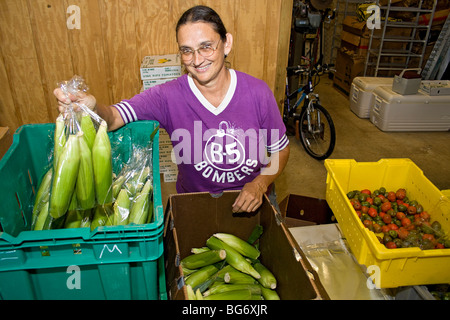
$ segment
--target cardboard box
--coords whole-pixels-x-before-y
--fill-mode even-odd
[[[370,36],[370,31],[367,27],[366,21],[361,22],[354,16],[346,16],[343,21],[342,23],[343,29],[343,31],[351,33],[356,35],[363,36],[367,38]]]
[[[214,196],[208,193],[179,194],[170,196],[166,212],[166,220],[164,234],[165,260],[166,279],[168,288],[168,298],[174,300],[187,300],[187,293],[184,284],[182,268],[179,264],[180,260],[190,254],[191,248],[205,246],[206,240],[216,232],[230,233],[247,240],[255,226],[259,224],[263,226],[264,231],[261,237],[259,246],[261,253],[259,260],[274,273],[278,283],[276,290],[282,300],[295,300],[330,299],[320,281],[317,274],[311,266],[286,226],[270,204],[268,198],[264,197],[263,204],[256,213],[248,214],[243,213],[235,214],[231,213],[231,207],[237,196],[238,191],[228,191],[218,196]]]
[[[356,77],[362,76],[364,72],[365,59],[362,57],[358,57],[352,56],[342,51],[338,51],[336,61],[336,72],[334,75],[333,81],[335,85],[342,89],[348,94],[349,94],[353,80]]]
[[[279,205],[282,217],[284,218],[284,221],[288,228],[306,226],[323,224],[336,223],[336,220],[331,210],[326,201],[327,200],[298,195],[290,194],[281,201]]]
[[[12,144],[13,138],[11,133],[9,127],[0,127],[0,159],[3,157],[8,150]]]
[[[182,75],[182,68],[179,54],[169,54],[167,55],[146,56],[143,60],[140,71],[142,80],[157,79],[163,79],[174,78],[178,77]]]
[[[341,49],[349,54],[349,55],[359,57],[366,57],[369,43],[369,39],[365,37],[345,31],[342,31],[341,36]]]

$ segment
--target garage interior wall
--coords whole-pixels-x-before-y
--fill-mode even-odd
[[[26,124],[54,122],[58,114],[53,91],[59,81],[68,80],[75,74],[84,77],[91,93],[95,95],[99,103],[112,104],[132,96],[141,90],[140,63],[145,56],[174,53],[178,51],[175,34],[175,26],[178,19],[185,10],[197,4],[208,5],[218,12],[228,30],[234,37],[234,48],[228,59],[232,68],[248,73],[265,81],[273,91],[277,100],[281,103],[284,92],[285,69],[287,65],[293,0],[229,0],[225,1],[209,0],[198,1],[188,0],[26,0],[0,0],[0,7],[0,117],[0,126],[9,127],[13,132],[20,126]]]

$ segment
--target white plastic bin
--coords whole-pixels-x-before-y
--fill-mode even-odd
[[[431,96],[421,91],[413,95],[401,95],[394,92],[390,86],[379,86],[373,92],[374,103],[370,116],[370,121],[382,131],[446,131],[450,130],[450,96]]]
[[[355,77],[352,82],[350,93],[350,107],[351,111],[355,113],[359,118],[370,118],[370,111],[373,105],[373,98],[372,94],[374,89],[379,86],[389,86],[393,84],[393,78],[381,77]]]

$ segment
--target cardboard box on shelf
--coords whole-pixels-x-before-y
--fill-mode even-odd
[[[341,50],[346,51],[350,55],[358,57],[366,57],[369,43],[369,38],[357,35],[346,31],[342,31],[341,36]]]
[[[163,79],[174,78],[178,77],[182,75],[182,68],[180,58],[178,54],[167,54],[168,55],[145,56],[142,62],[140,71],[142,80],[159,79]]]
[[[233,214],[230,209],[238,194],[238,191],[228,191],[218,196],[214,196],[208,193],[198,193],[171,195],[167,206],[164,236],[165,260],[166,279],[168,287],[168,298],[174,300],[187,300],[186,286],[184,286],[183,273],[179,261],[191,253],[192,248],[205,246],[206,240],[216,232],[231,233],[243,239],[247,239],[256,225],[261,225],[264,231],[260,238],[259,247],[261,254],[258,260],[272,271],[277,279],[277,292],[282,300],[311,300],[330,299],[322,285],[316,272],[312,267],[285,224],[280,219],[267,197],[263,198],[263,204],[257,212]]]

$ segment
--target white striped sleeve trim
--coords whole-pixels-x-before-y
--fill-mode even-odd
[[[289,144],[289,140],[286,134],[284,134],[282,138],[275,143],[269,146],[267,146],[267,151],[270,153],[274,153],[278,152],[282,150]]]
[[[134,110],[128,102],[124,101],[123,101],[119,103],[114,105],[114,106],[119,112],[125,124],[136,121],[138,120],[137,116]]]

